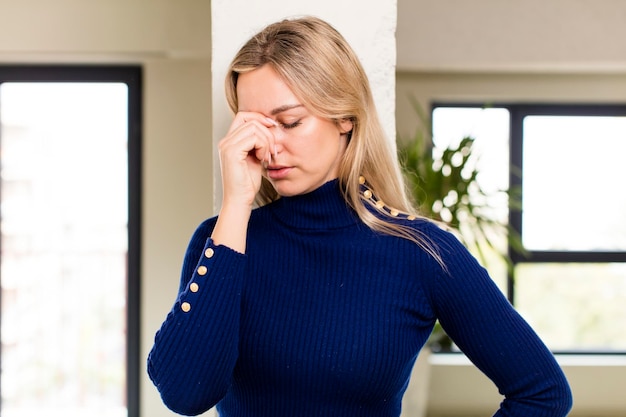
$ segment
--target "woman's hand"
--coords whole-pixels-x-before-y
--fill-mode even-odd
[[[220,141],[218,146],[221,168],[223,191],[223,205],[240,204],[251,208],[255,197],[260,188],[261,181],[264,165],[269,164],[275,149],[275,140],[270,128],[276,126],[276,122],[272,119],[264,117],[262,114],[250,112],[239,112],[235,117],[225,137]]]
[[[214,243],[225,245],[241,253],[245,253],[247,225],[255,197],[260,188],[264,165],[270,163],[275,147],[275,138],[270,128],[278,125],[273,119],[267,118],[260,113],[248,112],[239,112],[235,117],[226,135],[219,143],[218,148],[220,161],[223,191],[222,206],[212,236]]]

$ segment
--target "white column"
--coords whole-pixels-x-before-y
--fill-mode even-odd
[[[239,0],[212,0],[212,72],[213,116],[214,207],[217,211],[221,203],[221,183],[218,157],[214,146],[226,132],[232,117],[226,103],[224,92],[224,80],[227,68],[235,53],[243,43],[267,24],[289,17],[301,15],[314,15],[327,21],[340,31],[355,50],[362,62],[369,77],[378,110],[389,139],[395,143],[395,83],[397,0],[319,0],[313,1],[283,0],[261,1]]]

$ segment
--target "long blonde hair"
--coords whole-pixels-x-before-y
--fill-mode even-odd
[[[421,217],[414,207],[408,195],[398,160],[384,132],[376,110],[367,76],[355,53],[340,33],[325,21],[315,17],[302,17],[277,22],[266,27],[244,44],[231,62],[226,79],[226,98],[233,113],[238,111],[237,83],[239,75],[256,69],[264,65],[271,65],[305,107],[318,116],[337,122],[348,119],[352,122],[353,127],[344,156],[340,165],[338,177],[347,202],[355,211],[361,220],[373,230],[412,240],[442,263],[435,246],[427,237],[395,220],[399,212],[411,218]],[[269,181],[264,179],[257,197],[257,204],[263,205],[280,198]],[[365,205],[370,205],[383,215],[375,215]],[[363,194],[364,187],[370,192]]]

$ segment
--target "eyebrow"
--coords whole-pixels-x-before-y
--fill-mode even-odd
[[[271,111],[270,113],[274,116],[281,113],[295,108],[302,107],[304,106],[301,104],[292,104],[290,105],[284,105],[276,108]]]

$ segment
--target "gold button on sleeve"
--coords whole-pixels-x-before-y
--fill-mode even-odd
[[[211,248],[207,248],[204,253],[206,258],[212,258],[214,255],[214,250]]]
[[[198,284],[194,282],[195,283],[191,283],[189,289],[190,287],[190,291],[195,293],[198,292],[199,288],[199,286]]]
[[[197,272],[200,276],[206,275],[207,271],[208,273],[208,268],[206,266],[202,265],[198,267]]]
[[[191,306],[190,303],[186,302],[183,302],[181,305],[181,310],[184,312],[189,312],[191,310]]]

